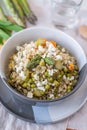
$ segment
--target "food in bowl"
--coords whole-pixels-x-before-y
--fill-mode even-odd
[[[16,51],[16,53],[11,56],[9,62],[8,69],[9,67],[9,76],[8,81],[14,89],[18,91],[20,93],[30,98],[32,98],[42,100],[50,100],[63,97],[65,95],[66,95],[71,92],[74,88],[76,83],[79,76],[79,68],[76,60],[74,56],[66,49],[54,41],[47,40],[43,38],[40,38],[35,41],[36,42],[33,41],[26,43],[20,46],[17,46]]]

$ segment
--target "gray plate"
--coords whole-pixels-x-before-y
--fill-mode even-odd
[[[16,102],[14,98],[8,90],[8,89],[5,88],[3,83],[2,82],[1,78],[0,81],[0,98],[1,102],[5,107],[10,112],[19,118],[24,120],[27,121],[35,123],[42,123],[44,124],[57,122],[66,118],[70,116],[76,112],[83,106],[86,101],[87,93],[87,88],[86,86],[87,82],[87,78],[85,81],[83,85],[83,86],[80,87],[74,94],[60,102],[51,106],[45,106],[47,107],[42,106],[40,107],[36,106],[30,107],[32,106],[28,106],[28,109],[23,106],[21,106],[17,101]]]
[[[9,112],[13,114],[19,118],[24,120],[27,121],[32,122],[36,122],[34,120],[34,116],[33,111],[30,105],[30,108],[28,105],[28,110],[24,108],[26,107],[22,106],[22,109],[21,106],[14,98],[11,94],[9,90],[8,89],[7,90],[5,86],[4,88],[4,85],[0,77],[0,100],[1,102]]]

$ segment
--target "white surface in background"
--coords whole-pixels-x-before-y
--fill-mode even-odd
[[[31,1],[37,5],[41,5],[39,6],[43,5],[42,6],[47,4],[52,0],[33,0]],[[83,2],[81,7],[82,11],[83,9],[87,9],[87,0],[83,0]],[[29,1],[30,0],[28,0],[28,1]]]

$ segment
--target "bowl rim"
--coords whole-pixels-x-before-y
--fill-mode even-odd
[[[79,89],[81,85],[77,87],[75,85],[75,87],[71,92],[67,94],[62,97],[56,99],[46,100],[42,100],[31,98],[28,97],[23,95],[18,92],[12,87],[11,86],[1,75],[0,73],[0,75],[2,80],[11,92],[22,99],[26,100],[30,102],[43,103],[49,103],[53,102],[60,101],[63,99],[67,98],[68,97],[78,90]],[[9,38],[6,42],[7,43],[14,37],[19,34],[25,31],[26,32],[28,30],[42,29],[47,30],[48,28],[51,32],[53,30],[54,31],[58,31],[62,33],[72,40],[74,41],[72,42],[75,42],[81,49],[82,50],[85,57],[86,59],[86,56],[82,48],[78,43],[76,40],[75,40],[70,36],[64,32],[58,29],[52,28],[52,29],[48,27],[32,27],[28,28],[16,33]],[[1,50],[2,52],[4,48],[6,44],[5,43]],[[84,79],[86,76],[87,75],[84,75]],[[87,64],[87,59],[86,62]],[[87,71],[87,66],[86,69]]]

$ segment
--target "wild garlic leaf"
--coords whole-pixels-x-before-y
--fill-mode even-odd
[[[55,62],[52,58],[48,57],[45,57],[44,60],[47,64],[54,65],[55,63]]]

